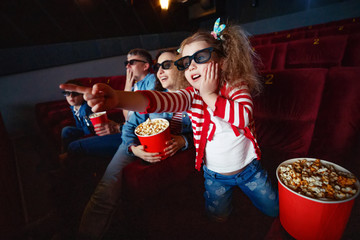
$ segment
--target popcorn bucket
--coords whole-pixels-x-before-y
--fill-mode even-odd
[[[276,171],[276,175],[278,180],[279,195],[280,221],[285,230],[293,237],[296,239],[316,240],[323,239],[340,239],[345,229],[347,223],[354,203],[354,199],[359,195],[360,185],[357,179],[355,185],[357,193],[350,198],[343,200],[321,200],[308,197],[294,191],[285,185],[279,178],[279,169],[281,165],[286,165],[296,162],[294,161],[305,159],[309,161],[314,161],[317,159],[309,158],[296,158],[285,161],[279,165]],[[333,163],[327,161],[321,160],[321,164],[328,164],[334,166],[335,169],[340,171],[349,173],[349,171]]]
[[[109,121],[108,120],[107,116],[106,111],[102,112],[99,112],[91,114],[89,117],[94,127],[97,124],[105,123]]]
[[[161,131],[155,134],[146,136],[138,134],[137,131],[138,128],[141,124],[135,129],[135,133],[139,139],[140,143],[145,146],[145,151],[148,152],[153,152],[151,153],[159,152],[162,157],[162,160],[167,158],[168,156],[165,155],[163,150],[166,148],[166,142],[170,140],[171,140],[171,136],[170,132],[169,123],[166,119],[158,118],[150,120],[153,121],[159,120],[164,121],[167,123],[167,127]]]

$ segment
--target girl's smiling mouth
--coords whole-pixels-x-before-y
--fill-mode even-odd
[[[193,80],[195,80],[201,77],[201,75],[197,74],[196,75],[192,75],[191,78]]]

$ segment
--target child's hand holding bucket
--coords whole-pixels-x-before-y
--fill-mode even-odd
[[[95,131],[97,135],[102,136],[113,134],[116,134],[121,132],[120,128],[120,124],[117,123],[111,120],[109,120],[105,123],[100,123],[95,125],[94,128]]]
[[[155,163],[161,161],[162,159],[162,157],[159,152],[152,153],[150,152],[145,151],[145,147],[144,145],[140,145],[136,146],[134,145],[130,147],[130,151],[136,156],[147,162],[151,163]]]
[[[166,142],[167,146],[164,150],[165,155],[170,156],[168,157],[172,156],[178,151],[186,146],[186,142],[183,136],[179,135],[175,135],[171,134],[171,140]]]
[[[169,122],[165,119],[156,118],[158,119],[149,119],[145,122],[141,124],[135,129],[135,133],[138,137],[141,144],[146,152],[158,153],[162,156],[162,160],[168,157],[163,150],[167,147],[166,143],[171,140],[171,135],[170,133]]]

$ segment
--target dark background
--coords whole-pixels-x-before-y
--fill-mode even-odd
[[[200,28],[211,29],[214,19],[220,17],[224,20],[229,20],[244,24],[299,12],[308,11],[333,4],[348,1],[334,0],[195,0],[172,0],[168,11],[162,11],[158,0],[0,0],[0,76],[56,66],[126,54],[129,49],[136,47],[141,47],[151,50],[178,45],[184,37]],[[271,28],[264,26],[261,32],[271,32]]]

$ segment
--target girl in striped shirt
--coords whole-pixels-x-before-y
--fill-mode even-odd
[[[196,150],[195,166],[199,171],[203,166],[205,182],[205,205],[209,217],[217,221],[225,221],[230,214],[232,209],[231,203],[233,188],[237,186],[246,194],[257,208],[267,215],[274,217],[278,215],[278,193],[271,183],[267,173],[260,163],[260,149],[256,140],[253,116],[253,104],[251,94],[260,90],[260,84],[253,62],[255,55],[243,30],[238,26],[234,25],[230,26],[219,25],[219,18],[215,24],[213,32],[197,32],[183,41],[180,47],[181,58],[174,62],[178,69],[183,72],[191,87],[173,92],[166,92],[144,91],[130,92],[116,91],[105,85],[96,85],[91,89],[74,86],[60,86],[60,87],[79,92],[84,92],[84,96],[94,112],[116,107],[142,112],[177,112],[186,110],[191,118]]]

